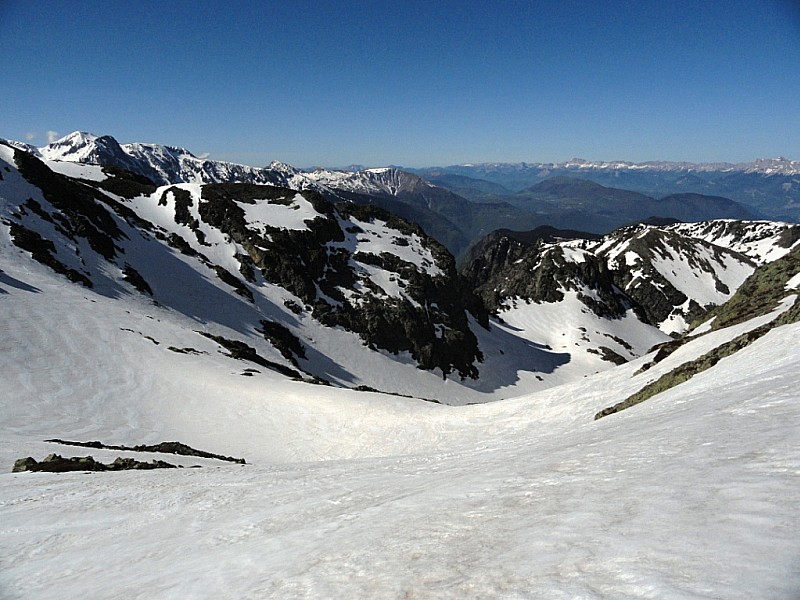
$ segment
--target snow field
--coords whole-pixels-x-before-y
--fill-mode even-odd
[[[551,354],[572,353],[571,359],[556,369],[552,376],[557,378],[557,383],[564,383],[586,375],[611,368],[614,364],[601,358],[599,354],[589,353],[588,349],[604,346],[629,359],[640,356],[653,346],[671,338],[656,329],[639,321],[632,311],[620,319],[604,319],[597,316],[580,301],[576,291],[564,291],[564,301],[556,303],[527,303],[520,299],[505,303],[506,308],[500,314],[507,326],[520,336],[545,348],[549,347]],[[626,348],[613,338],[626,340],[632,348]]]
[[[775,316],[768,316],[695,339],[641,375],[631,377],[647,357],[588,378],[517,399],[475,406],[447,407],[413,400],[295,383],[270,374],[245,379],[238,374],[245,365],[220,356],[212,342],[194,335],[175,317],[158,313],[145,301],[96,298],[87,312],[84,291],[36,269],[25,274],[39,292],[9,286],[23,274],[8,268],[0,297],[4,319],[2,387],[13,401],[2,403],[0,458],[8,467],[16,457],[54,452],[110,460],[123,453],[43,444],[46,437],[145,444],[174,438],[201,449],[248,458],[248,466],[159,455],[165,461],[204,468],[147,472],[0,475],[0,552],[4,557],[0,588],[8,597],[174,598],[473,597],[624,598],[679,597],[791,597],[800,586],[796,483],[800,470],[800,408],[796,402],[799,325],[783,327],[682,385],[617,415],[593,422],[593,413],[620,400],[672,368]],[[178,355],[161,350],[165,344],[189,345],[209,355]],[[55,312],[49,293],[58,293],[61,305]]]
[[[707,271],[698,269],[693,263],[676,254],[668,246],[663,254],[660,249],[656,251],[660,257],[652,259],[653,264],[657,271],[677,289],[684,293],[689,298],[693,298],[702,306],[710,304],[718,305],[724,303],[753,271],[753,267],[725,255],[721,263],[707,248],[698,247],[698,260],[709,265],[717,264],[713,274]],[[717,278],[729,289],[727,293],[718,289],[716,285]]]
[[[46,161],[47,166],[53,171],[70,177],[94,181],[103,181],[107,179],[107,175],[103,171],[103,167],[99,165],[95,165],[72,162],[58,161]]]
[[[441,598],[508,597],[589,598],[712,597],[793,597],[799,586],[796,477],[800,472],[800,410],[794,400],[798,355],[787,351],[800,328],[792,326],[778,330],[686,384],[618,415],[595,422],[538,422],[542,409],[533,398],[451,410],[453,431],[443,440],[418,432],[416,454],[317,463],[261,464],[164,472],[87,474],[8,474],[0,476],[0,497],[5,515],[0,540],[6,558],[0,586],[23,597],[237,598],[404,597]],[[343,445],[358,437],[359,423],[337,432]],[[593,385],[615,396],[611,377],[605,373]],[[569,405],[576,392],[554,389],[560,403]],[[342,398],[342,411],[353,410],[348,398]]]
[[[265,226],[276,227],[293,230],[308,230],[306,222],[320,216],[310,202],[297,192],[292,199],[289,205],[271,202],[267,200],[257,200],[255,204],[243,203],[238,203],[245,213],[245,219],[249,227],[264,234]]]

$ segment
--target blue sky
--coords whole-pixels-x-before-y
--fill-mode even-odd
[[[183,146],[218,159],[262,166],[274,158],[299,166],[385,165],[426,166],[489,161],[560,161],[572,158],[633,160],[742,161],[782,155],[800,160],[800,3],[795,0],[602,1],[396,2],[181,2],[16,2],[0,0],[0,108],[0,136],[43,145],[51,135],[80,130],[112,135],[122,142],[143,141]]]

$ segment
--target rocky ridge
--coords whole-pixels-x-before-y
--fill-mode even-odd
[[[325,327],[340,328],[358,335],[367,347],[394,355],[406,354],[422,369],[440,369],[442,376],[477,377],[481,354],[467,315],[486,325],[485,312],[463,283],[448,252],[416,226],[376,207],[345,203],[335,205],[314,190],[299,191],[270,185],[246,184],[186,184],[158,186],[119,167],[105,167],[95,180],[77,179],[53,171],[34,154],[6,145],[3,150],[5,199],[2,220],[12,243],[55,271],[101,294],[139,293],[166,307],[196,312],[165,279],[185,280],[185,265],[215,284],[205,290],[231,306],[235,329],[259,332],[274,358],[262,357],[251,342],[244,358],[300,378],[327,380],[306,358],[302,324],[308,317]]]
[[[640,225],[623,228],[599,239],[567,231],[562,238],[552,236],[545,238],[497,232],[472,248],[463,272],[490,308],[501,313],[520,300],[537,303],[561,302],[566,291],[574,290],[585,306],[596,314],[608,318],[619,318],[626,310],[632,310],[640,320],[670,334],[680,334],[714,307],[725,303],[759,264],[787,253],[797,243],[800,226],[780,223],[727,221],[659,226]]]

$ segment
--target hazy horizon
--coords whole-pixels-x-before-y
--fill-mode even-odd
[[[121,142],[148,142],[186,147],[196,155],[261,167],[276,159],[299,167],[351,165],[422,167],[491,162],[561,163],[576,157],[603,161],[749,162],[758,158],[800,158],[800,76],[793,67],[800,61],[800,9],[792,0],[683,2],[510,2],[489,6],[474,2],[299,2],[294,4],[159,2],[84,4],[4,3],[0,8],[0,42],[4,50],[4,118],[1,136],[42,146],[50,138],[77,130],[112,135]]]

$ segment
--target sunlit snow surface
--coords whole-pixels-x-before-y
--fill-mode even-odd
[[[319,215],[308,200],[304,198],[301,194],[297,193],[288,203],[271,202],[265,199],[256,201],[255,204],[239,203],[244,211],[245,219],[248,227],[263,233],[265,226],[276,227],[293,230],[308,230],[306,221],[316,219]]]
[[[73,162],[51,161],[47,161],[47,166],[52,170],[56,172],[70,177],[94,181],[103,181],[107,179],[107,175],[103,171],[103,167],[99,165],[86,164]]]
[[[736,229],[736,221],[722,219],[718,220],[698,223],[676,223],[665,228],[690,237],[707,240],[716,245],[725,247],[744,254],[760,263],[771,262],[786,254],[799,242],[795,242],[788,247],[776,242],[784,231],[793,226],[788,223],[764,221],[750,223],[747,231],[744,235]]]
[[[83,298],[90,293],[37,269],[0,273],[4,367],[1,374],[0,498],[0,598],[795,598],[800,594],[800,431],[798,326],[783,327],[683,385],[620,414],[593,422],[593,413],[620,400],[673,367],[758,324],[748,323],[697,338],[640,376],[631,376],[645,359],[534,395],[480,406],[446,407],[420,401],[296,383],[268,373],[248,379],[213,347],[137,299]],[[123,453],[43,444],[50,437],[132,444],[176,439],[205,450],[248,458],[248,466],[160,455],[164,459],[200,469],[86,474],[9,473],[14,458],[55,452],[110,460]],[[145,328],[166,342],[192,345],[208,356],[172,355],[135,332]]]

